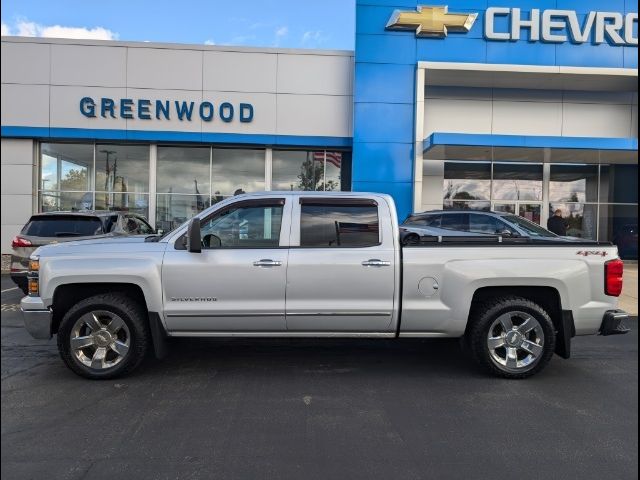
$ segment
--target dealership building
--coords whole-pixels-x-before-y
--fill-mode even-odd
[[[336,51],[2,37],[1,68],[2,254],[11,253],[11,240],[33,213],[60,210],[123,210],[144,214],[156,228],[172,228],[218,200],[243,192],[270,190],[351,190],[389,193],[396,199],[400,220],[413,212],[449,208],[513,212],[545,226],[551,212],[561,209],[569,226],[568,235],[618,243],[624,258],[637,259],[638,187],[638,31],[637,1],[515,0],[456,0],[426,7],[413,0],[356,0],[355,51]]]

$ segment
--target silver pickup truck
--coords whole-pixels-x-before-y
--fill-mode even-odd
[[[403,239],[392,198],[384,194],[303,192],[268,192],[237,196],[216,204],[165,236],[89,240],[40,247],[30,259],[29,294],[20,302],[26,328],[35,338],[48,339],[56,333],[60,355],[70,369],[87,378],[112,378],[132,371],[150,351],[162,358],[167,349],[167,337],[370,337],[375,338],[460,337],[462,345],[478,363],[494,374],[509,378],[526,378],[543,369],[554,353],[568,359],[573,335],[616,334],[628,331],[623,322],[627,314],[616,309],[622,286],[622,264],[613,245],[599,243],[528,244],[527,239],[431,237]]]

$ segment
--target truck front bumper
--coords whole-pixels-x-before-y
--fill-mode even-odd
[[[52,312],[43,303],[41,298],[37,297],[32,297],[26,296],[21,301],[20,305],[24,323],[27,330],[33,338],[40,339],[51,339],[51,334]]]
[[[625,325],[625,321],[629,318],[629,314],[621,310],[609,310],[604,315],[599,332],[602,336],[624,334],[629,333],[630,328]]]

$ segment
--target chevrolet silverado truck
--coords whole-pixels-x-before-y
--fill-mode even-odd
[[[485,370],[506,378],[526,378],[544,369],[554,353],[568,359],[572,336],[627,333],[624,321],[628,315],[615,307],[622,288],[623,265],[614,246],[603,243],[530,243],[527,239],[494,237],[403,237],[392,198],[382,194],[339,192],[265,192],[236,196],[215,204],[178,228],[162,236],[112,238],[41,246],[30,258],[29,294],[20,302],[26,328],[35,338],[50,339],[55,333],[62,361],[75,373],[91,379],[111,378],[131,372],[152,351],[159,359],[166,353],[168,337],[281,337],[462,338],[461,344]]]

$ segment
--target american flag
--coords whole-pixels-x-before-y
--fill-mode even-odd
[[[341,167],[342,153],[340,152],[332,152],[326,151],[326,158],[327,162],[339,168]],[[313,153],[314,161],[319,162],[323,162],[325,157],[325,151],[317,151]]]

